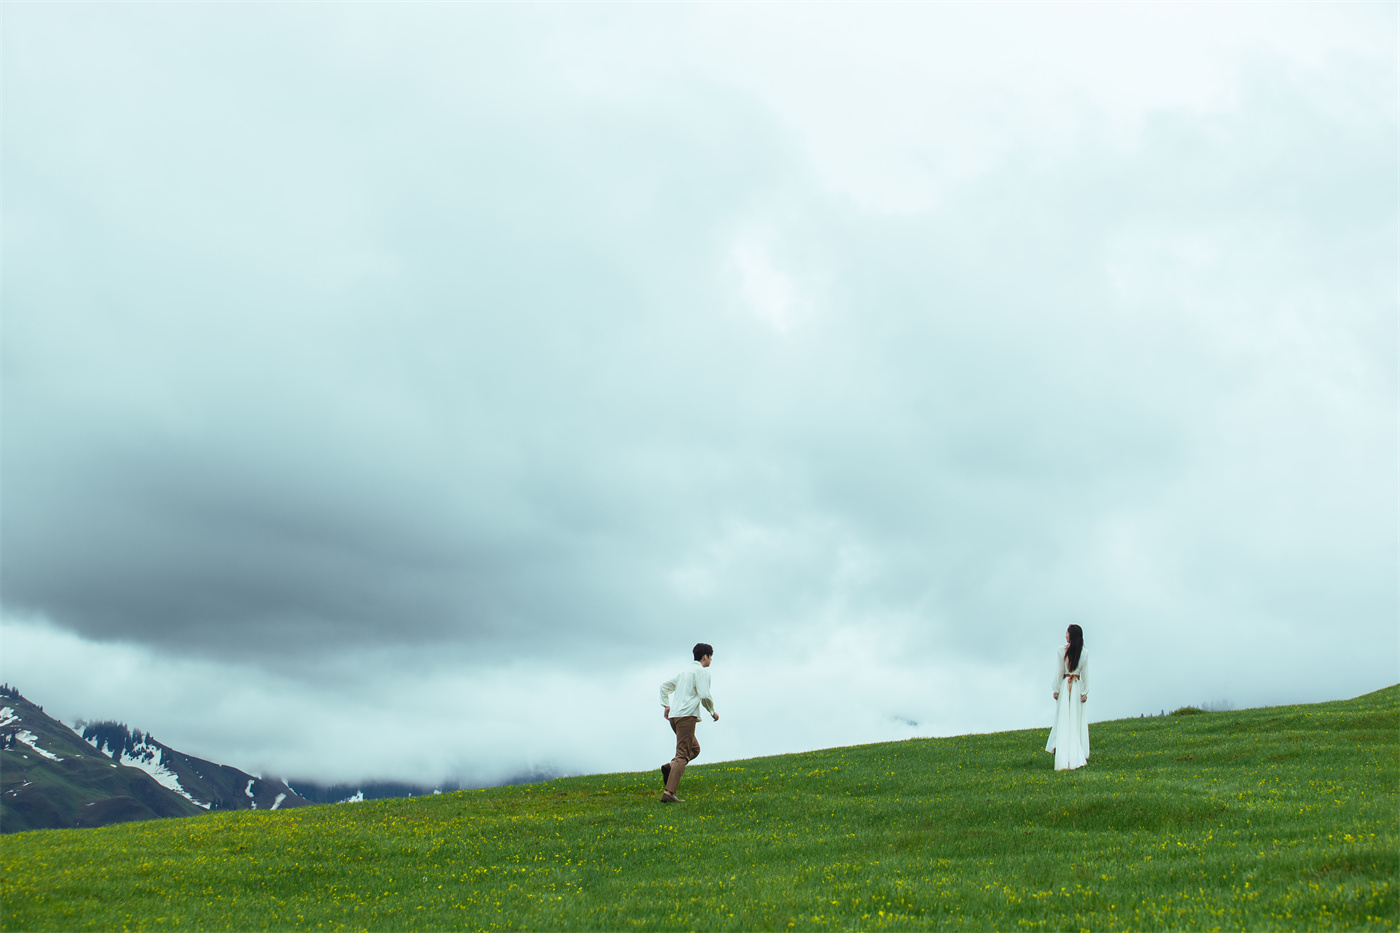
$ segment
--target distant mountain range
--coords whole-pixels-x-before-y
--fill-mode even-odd
[[[81,827],[164,817],[189,816],[213,810],[250,809],[274,810],[307,805],[422,795],[460,789],[457,784],[431,787],[391,782],[322,785],[312,781],[267,779],[176,751],[144,733],[117,722],[79,722],[72,728],[51,717],[9,685],[0,686],[0,833],[46,828]],[[548,775],[526,775],[508,783],[547,779]]]

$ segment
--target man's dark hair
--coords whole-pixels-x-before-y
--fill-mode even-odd
[[[713,647],[705,643],[697,643],[693,649],[693,654],[694,660],[698,662],[707,655],[713,656]]]

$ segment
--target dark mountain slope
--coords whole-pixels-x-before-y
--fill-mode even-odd
[[[124,766],[93,749],[66,726],[43,713],[42,709],[12,690],[0,698],[0,832],[8,833],[31,829],[86,826],[200,813],[202,808],[161,785],[142,769]]]
[[[0,688],[0,833],[46,828],[105,825],[118,822],[197,814],[212,809],[277,809],[310,804],[280,781],[262,779],[228,766],[216,764],[171,749],[146,734],[112,722],[85,724],[80,735],[7,686]]]
[[[218,764],[179,752],[162,744],[149,735],[114,721],[83,724],[81,736],[97,750],[125,764],[143,769],[161,784],[206,809],[276,809],[307,805],[312,802],[296,794],[284,781],[259,778],[230,766]]]

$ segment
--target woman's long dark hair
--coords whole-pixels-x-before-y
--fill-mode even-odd
[[[1068,629],[1069,643],[1065,652],[1067,670],[1073,672],[1078,666],[1083,646],[1083,635],[1082,628],[1077,624],[1069,624]]]

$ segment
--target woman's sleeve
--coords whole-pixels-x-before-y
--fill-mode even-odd
[[[1063,649],[1060,649],[1057,653],[1054,677],[1052,681],[1052,693],[1059,693],[1061,683],[1063,676]]]
[[[1088,697],[1088,677],[1087,673],[1088,665],[1088,659],[1087,650],[1081,649],[1081,656],[1078,671],[1080,678],[1078,682],[1080,695]]]

